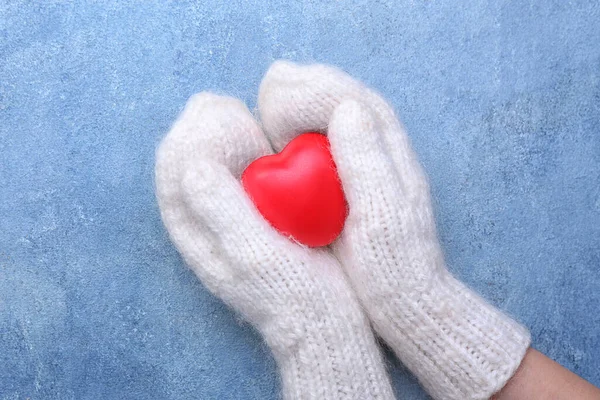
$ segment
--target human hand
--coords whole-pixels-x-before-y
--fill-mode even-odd
[[[307,131],[320,131],[328,134],[333,155],[349,204],[349,213],[344,230],[333,247],[376,331],[392,348],[398,356],[417,377],[435,399],[486,399],[502,388],[518,367],[530,343],[527,330],[482,299],[448,273],[437,237],[427,179],[410,145],[407,135],[388,104],[376,93],[337,69],[321,65],[300,66],[287,62],[276,62],[267,73],[259,90],[259,110],[266,134],[277,152],[297,135]]]
[[[309,249],[293,243],[276,232],[258,213],[244,192],[238,180],[243,170],[251,161],[272,151],[267,139],[245,106],[238,100],[202,92],[192,97],[157,151],[156,168],[156,190],[162,218],[171,238],[187,263],[208,289],[223,300],[256,327],[272,350],[281,371],[284,398],[292,399],[394,399],[380,353],[367,320],[337,260],[325,249]]]

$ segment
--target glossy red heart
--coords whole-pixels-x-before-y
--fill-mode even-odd
[[[261,157],[250,164],[243,173],[241,180],[246,191],[264,218],[283,235],[290,236],[295,240],[310,247],[324,246],[333,242],[342,231],[347,214],[347,205],[344,194],[330,150],[329,142],[325,135],[310,132],[300,135],[293,140],[278,154]]]

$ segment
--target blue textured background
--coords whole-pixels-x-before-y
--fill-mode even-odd
[[[258,82],[268,65],[277,58],[336,64],[381,91],[396,107],[431,178],[442,241],[452,270],[496,305],[515,316],[532,329],[534,346],[598,386],[600,379],[600,2],[589,1],[471,1],[461,6],[455,1],[322,1],[254,3],[246,1],[33,2],[0,1],[0,399],[269,399],[278,397],[279,389],[274,361],[256,333],[208,293],[182,263],[161,223],[153,192],[154,149],[191,94],[208,88],[241,97],[254,108]],[[396,391],[405,399],[425,399],[414,379],[390,356]]]

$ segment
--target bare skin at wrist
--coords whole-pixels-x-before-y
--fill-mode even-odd
[[[492,400],[573,400],[600,400],[600,389],[550,359],[539,352],[530,348],[517,371],[502,390],[493,396]]]

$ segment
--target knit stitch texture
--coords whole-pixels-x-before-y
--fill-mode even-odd
[[[333,154],[349,204],[349,214],[342,237],[332,246],[378,333],[388,343],[403,362],[418,378],[429,393],[436,399],[486,399],[502,388],[518,367],[530,343],[530,335],[526,329],[489,304],[454,278],[447,270],[437,236],[427,179],[410,145],[409,139],[390,106],[376,93],[337,69],[321,65],[301,66],[279,61],[270,68],[260,88],[259,107],[266,133],[277,150],[299,133],[311,130],[328,132]]]
[[[260,330],[281,368],[285,399],[390,399],[394,397],[365,310],[374,328],[435,399],[484,399],[501,389],[519,365],[531,341],[527,330],[485,301],[453,277],[446,268],[436,232],[427,179],[392,108],[378,94],[335,68],[319,65],[301,66],[279,61],[270,68],[260,86],[258,105],[264,133],[241,101],[206,93],[194,96],[157,151],[156,177],[157,193],[163,221],[182,256],[206,286]],[[292,138],[306,131],[318,131],[328,134],[350,209],[343,233],[330,249],[307,249],[276,233],[260,216],[238,182],[242,171],[253,159],[282,149]]]
[[[173,241],[189,265],[209,290],[222,299],[256,327],[272,350],[280,368],[285,399],[393,399],[392,389],[382,361],[382,357],[368,322],[336,259],[327,251],[304,248],[279,235],[258,213],[244,192],[238,180],[242,171],[253,159],[269,153],[271,149],[264,135],[246,107],[239,100],[203,93],[191,98],[182,114],[158,149],[156,165],[156,189],[162,217]]]

